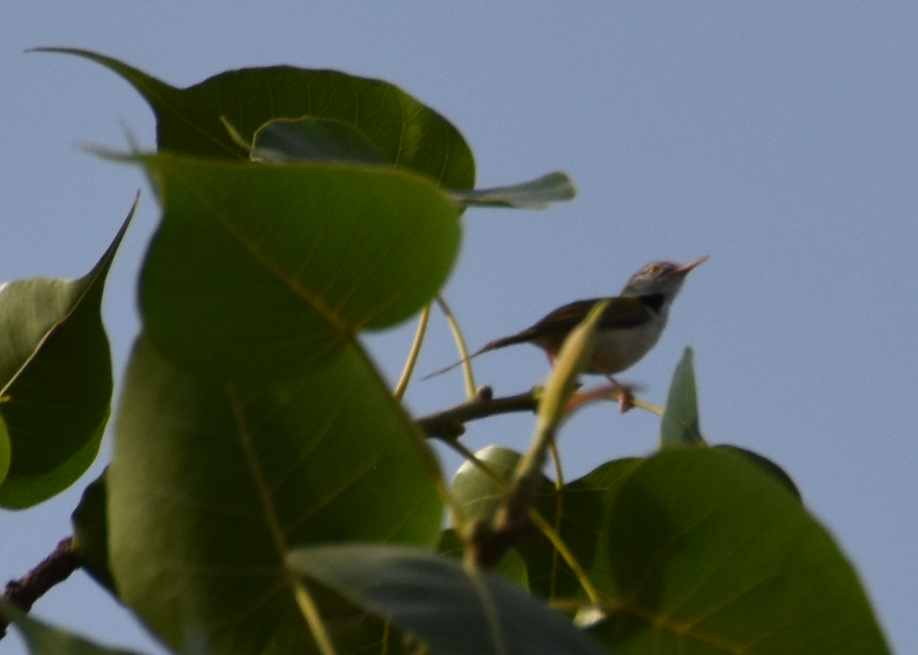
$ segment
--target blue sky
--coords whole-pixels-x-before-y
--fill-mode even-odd
[[[142,206],[110,278],[105,313],[119,374],[137,327],[133,284],[145,244],[159,211],[138,170],[96,159],[77,148],[83,142],[123,148],[125,126],[146,146],[154,145],[153,115],[133,89],[110,72],[78,58],[22,52],[37,45],[77,46],[112,55],[180,87],[234,67],[281,64],[334,69],[391,80],[452,120],[476,152],[479,186],[509,185],[561,168],[573,177],[581,191],[576,201],[540,212],[477,209],[466,214],[463,255],[446,291],[473,347],[527,326],[551,309],[573,299],[616,293],[630,273],[651,260],[712,256],[686,283],[660,346],[622,378],[642,385],[649,400],[663,402],[672,370],[686,345],[695,347],[703,430],[711,442],[743,445],[776,460],[794,477],[811,511],[830,529],[859,570],[895,651],[918,652],[918,479],[918,430],[915,423],[918,229],[918,6],[913,3],[786,2],[586,3],[355,3],[79,2],[9,0],[0,11],[0,226],[0,281],[35,276],[78,277],[92,266],[121,223],[138,188],[143,190]],[[612,405],[592,407],[572,420],[561,439],[570,478],[614,457],[650,451],[659,422],[642,411],[619,416]],[[69,513],[107,455],[107,447],[97,466],[69,492],[31,511],[0,514],[0,580],[21,576],[69,532]],[[136,624],[81,573],[37,603],[36,614],[107,641],[150,653],[160,652]],[[475,370],[502,395],[523,391],[543,378],[548,366],[537,350],[523,346],[482,357]],[[531,435],[531,418],[516,415],[476,424],[466,438],[473,449],[493,442],[523,448]],[[463,388],[458,374],[411,386],[407,401],[418,414],[459,402]],[[392,379],[397,375],[414,328],[368,338],[379,363]],[[446,328],[437,321],[420,365],[424,373],[455,359]],[[14,636],[4,651],[24,652]]]

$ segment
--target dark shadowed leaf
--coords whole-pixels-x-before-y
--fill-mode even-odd
[[[145,262],[141,287],[142,307],[148,335],[160,352],[181,365],[199,366],[221,376],[283,374],[325,362],[353,343],[357,330],[388,327],[411,316],[432,298],[448,275],[459,249],[460,231],[457,209],[438,189],[422,177],[389,168],[349,168],[308,163],[256,167],[244,164],[161,155],[143,160],[159,181],[165,204],[164,217]]]
[[[79,504],[72,514],[73,534],[72,549],[80,564],[97,582],[108,590],[112,595],[117,597],[114,580],[110,570],[108,542],[107,497],[105,483],[105,473],[91,483],[84,491]]]
[[[558,489],[546,482],[536,504],[536,508],[549,524],[554,526],[595,589],[603,598],[613,598],[616,592],[608,563],[607,545],[609,537],[608,519],[619,488],[642,460],[638,459],[622,459],[605,463],[585,476]],[[579,579],[547,538],[535,535],[517,545],[517,549],[526,563],[531,588],[537,593],[553,599],[575,599],[585,601],[587,596]]]
[[[614,597],[615,591],[608,563],[608,518],[618,489],[630,473],[643,460],[623,459],[604,464],[585,476],[558,489],[547,477],[543,482],[535,507],[548,524],[554,527],[598,591],[607,598]],[[509,575],[515,581],[525,580],[525,585],[549,599],[585,599],[586,595],[577,577],[549,540],[538,532],[533,525],[532,533],[517,543],[513,557],[522,559],[525,569],[524,577]],[[468,518],[491,518],[505,494],[490,476],[470,464],[464,464],[457,473],[451,491]],[[506,479],[510,477],[521,456],[516,452],[496,446],[489,446],[475,454],[496,473]]]
[[[839,655],[889,652],[855,573],[833,540],[785,487],[743,455],[719,449],[674,448],[663,451],[636,468],[619,490],[609,522],[609,560],[619,593],[614,614],[595,630],[617,653],[708,654],[745,652],[763,655],[808,655],[820,651]]]
[[[529,590],[528,574],[525,562],[515,550],[511,549],[502,559],[494,570],[523,588]],[[442,532],[437,548],[437,552],[461,561],[465,556],[465,543],[455,529],[447,529]]]
[[[295,570],[328,586],[358,605],[387,618],[428,645],[437,655],[479,655],[515,653],[540,654],[576,653],[600,655],[606,652],[574,627],[565,617],[499,576],[485,572],[470,573],[454,560],[418,549],[403,547],[359,545],[348,544],[297,549],[287,559]]]
[[[314,652],[313,641],[295,599],[284,557],[288,550],[307,543],[352,541],[413,543],[431,547],[438,541],[443,510],[435,488],[436,464],[416,427],[393,398],[362,351],[352,345],[324,367],[278,380],[229,382],[197,377],[169,366],[142,338],[134,348],[117,421],[112,464],[107,474],[111,566],[120,596],[167,642],[179,649],[195,634],[220,654],[270,652],[269,645],[284,644],[283,652]],[[334,615],[332,631],[359,623],[353,615]],[[381,627],[365,637],[378,643]]]
[[[73,49],[45,49],[87,58],[112,70],[132,84],[151,106],[157,118],[157,142],[160,150],[201,156],[248,160],[249,152],[233,139],[224,122],[232,126],[245,143],[252,143],[256,131],[270,121],[309,118],[342,123],[359,132],[393,165],[427,175],[438,185],[453,189],[471,188],[474,184],[474,162],[470,149],[456,128],[440,115],[395,86],[383,81],[356,77],[335,71],[299,69],[287,66],[243,69],[221,73],[186,89],[175,88],[117,60],[89,51]]]
[[[700,428],[695,378],[693,364],[693,349],[686,348],[683,356],[674,372],[661,425],[661,448],[689,445],[704,445],[704,441]]]
[[[109,248],[88,275],[76,280],[34,278],[0,285],[0,412],[8,432],[11,456],[7,477],[0,486],[0,505],[13,508],[29,507],[49,498],[70,486],[94,460],[109,416],[112,388],[111,354],[101,315],[101,305],[106,276],[136,207],[137,200]]]

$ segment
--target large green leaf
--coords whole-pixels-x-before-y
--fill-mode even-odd
[[[535,506],[548,523],[553,526],[597,591],[603,598],[612,598],[616,592],[608,561],[608,519],[620,487],[642,460],[628,458],[607,462],[585,476],[556,489],[553,484],[545,484]],[[546,538],[540,537],[521,541],[516,548],[526,562],[531,590],[553,599],[572,599],[585,600],[587,595],[574,571]]]
[[[22,635],[27,645],[30,655],[132,655],[131,651],[107,648],[89,641],[77,635],[44,623],[19,610],[10,603],[0,601],[0,609],[12,619],[15,626]]]
[[[110,560],[119,593],[165,641],[180,649],[192,635],[201,635],[216,653],[271,653],[312,652],[311,635],[296,603],[284,557],[288,550],[304,544],[358,540],[436,545],[442,520],[442,507],[435,489],[435,463],[417,428],[392,397],[362,351],[351,345],[323,368],[272,381],[227,382],[195,376],[172,367],[141,338],[132,356],[116,427],[113,460],[106,478],[109,498]]]
[[[454,560],[418,549],[349,544],[296,549],[288,558],[297,571],[330,587],[356,604],[387,618],[423,641],[438,655],[478,655],[520,653],[532,655],[583,654],[602,655],[605,651],[579,631],[560,614],[500,577],[487,572],[469,572]]]
[[[344,162],[380,165],[389,163],[385,157],[365,135],[350,125],[336,121],[307,118],[298,120],[279,120],[270,122],[257,131],[250,157],[255,161],[278,163],[296,161]],[[555,203],[572,200],[578,191],[568,175],[561,171],[556,171],[525,183],[486,189],[451,189],[448,196],[460,206],[505,207],[533,210],[545,209]]]
[[[186,89],[177,89],[117,60],[89,51],[73,49],[47,49],[84,57],[107,67],[131,83],[148,102],[156,115],[159,150],[211,157],[248,159],[249,153],[233,139],[224,122],[232,126],[246,143],[251,143],[257,130],[271,120],[309,118],[340,122],[359,132],[391,163],[429,176],[439,185],[457,190],[474,186],[474,162],[470,149],[456,128],[440,115],[392,84],[326,70],[306,70],[286,66],[246,69],[224,72]]]
[[[18,281],[0,286],[0,413],[8,431],[11,455],[8,474],[0,487],[0,505],[13,508],[29,507],[49,498],[71,485],[94,460],[109,416],[112,390],[111,354],[101,315],[101,305],[106,276],[136,207],[136,202],[112,243],[94,268],[85,276],[76,280],[38,278]]]
[[[740,454],[720,449],[673,448],[663,451],[634,470],[619,490],[608,525],[609,560],[620,595],[614,615],[596,630],[619,653],[687,654],[742,653],[793,655],[828,651],[836,655],[888,653],[887,647],[854,571],[829,535],[780,482]]]
[[[606,598],[614,597],[615,591],[608,562],[608,519],[618,490],[623,482],[642,460],[624,459],[606,463],[585,476],[558,489],[546,477],[534,507],[558,533],[594,586]],[[587,598],[580,581],[549,540],[532,529],[532,533],[516,545],[517,558],[522,557],[526,570],[524,578],[531,589],[552,600],[577,598],[582,600]],[[498,484],[478,467],[466,462],[457,473],[451,490],[466,519],[487,519],[493,516],[505,494],[506,487]],[[509,480],[520,457],[518,453],[501,447],[489,446],[476,453],[477,457],[503,479]]]
[[[802,500],[802,495],[791,477],[783,468],[773,461],[762,455],[753,451],[733,445],[725,444],[718,444],[712,447],[718,449],[724,449],[738,454],[742,456],[765,472],[772,476],[797,498],[798,500]]]
[[[143,272],[141,295],[147,335],[160,351],[172,361],[203,368],[222,376],[282,374],[327,361],[352,344],[359,329],[387,327],[410,316],[431,299],[448,275],[459,248],[460,228],[457,209],[433,184],[418,176],[393,169],[345,167],[307,163],[261,166],[161,155],[143,160],[160,181],[165,204],[164,220],[152,243]]]

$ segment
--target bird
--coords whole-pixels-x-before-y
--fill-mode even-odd
[[[466,361],[488,352],[521,343],[530,343],[544,350],[552,364],[565,339],[572,330],[582,322],[596,303],[605,300],[610,301],[599,321],[593,347],[584,370],[585,373],[604,375],[621,391],[628,392],[627,388],[615,381],[612,376],[629,369],[639,361],[656,345],[667,323],[670,308],[689,273],[709,258],[705,256],[683,264],[661,261],[648,264],[631,276],[617,297],[579,300],[559,307],[529,327],[519,332],[491,341],[465,359],[428,375],[425,379],[439,375],[457,367]],[[627,400],[623,394],[621,398],[623,411]]]

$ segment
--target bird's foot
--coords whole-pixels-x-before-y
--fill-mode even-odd
[[[621,414],[625,414],[635,406],[635,397],[633,392],[633,388],[619,382],[610,376],[607,377],[613,388],[612,393],[618,396],[619,409]]]

